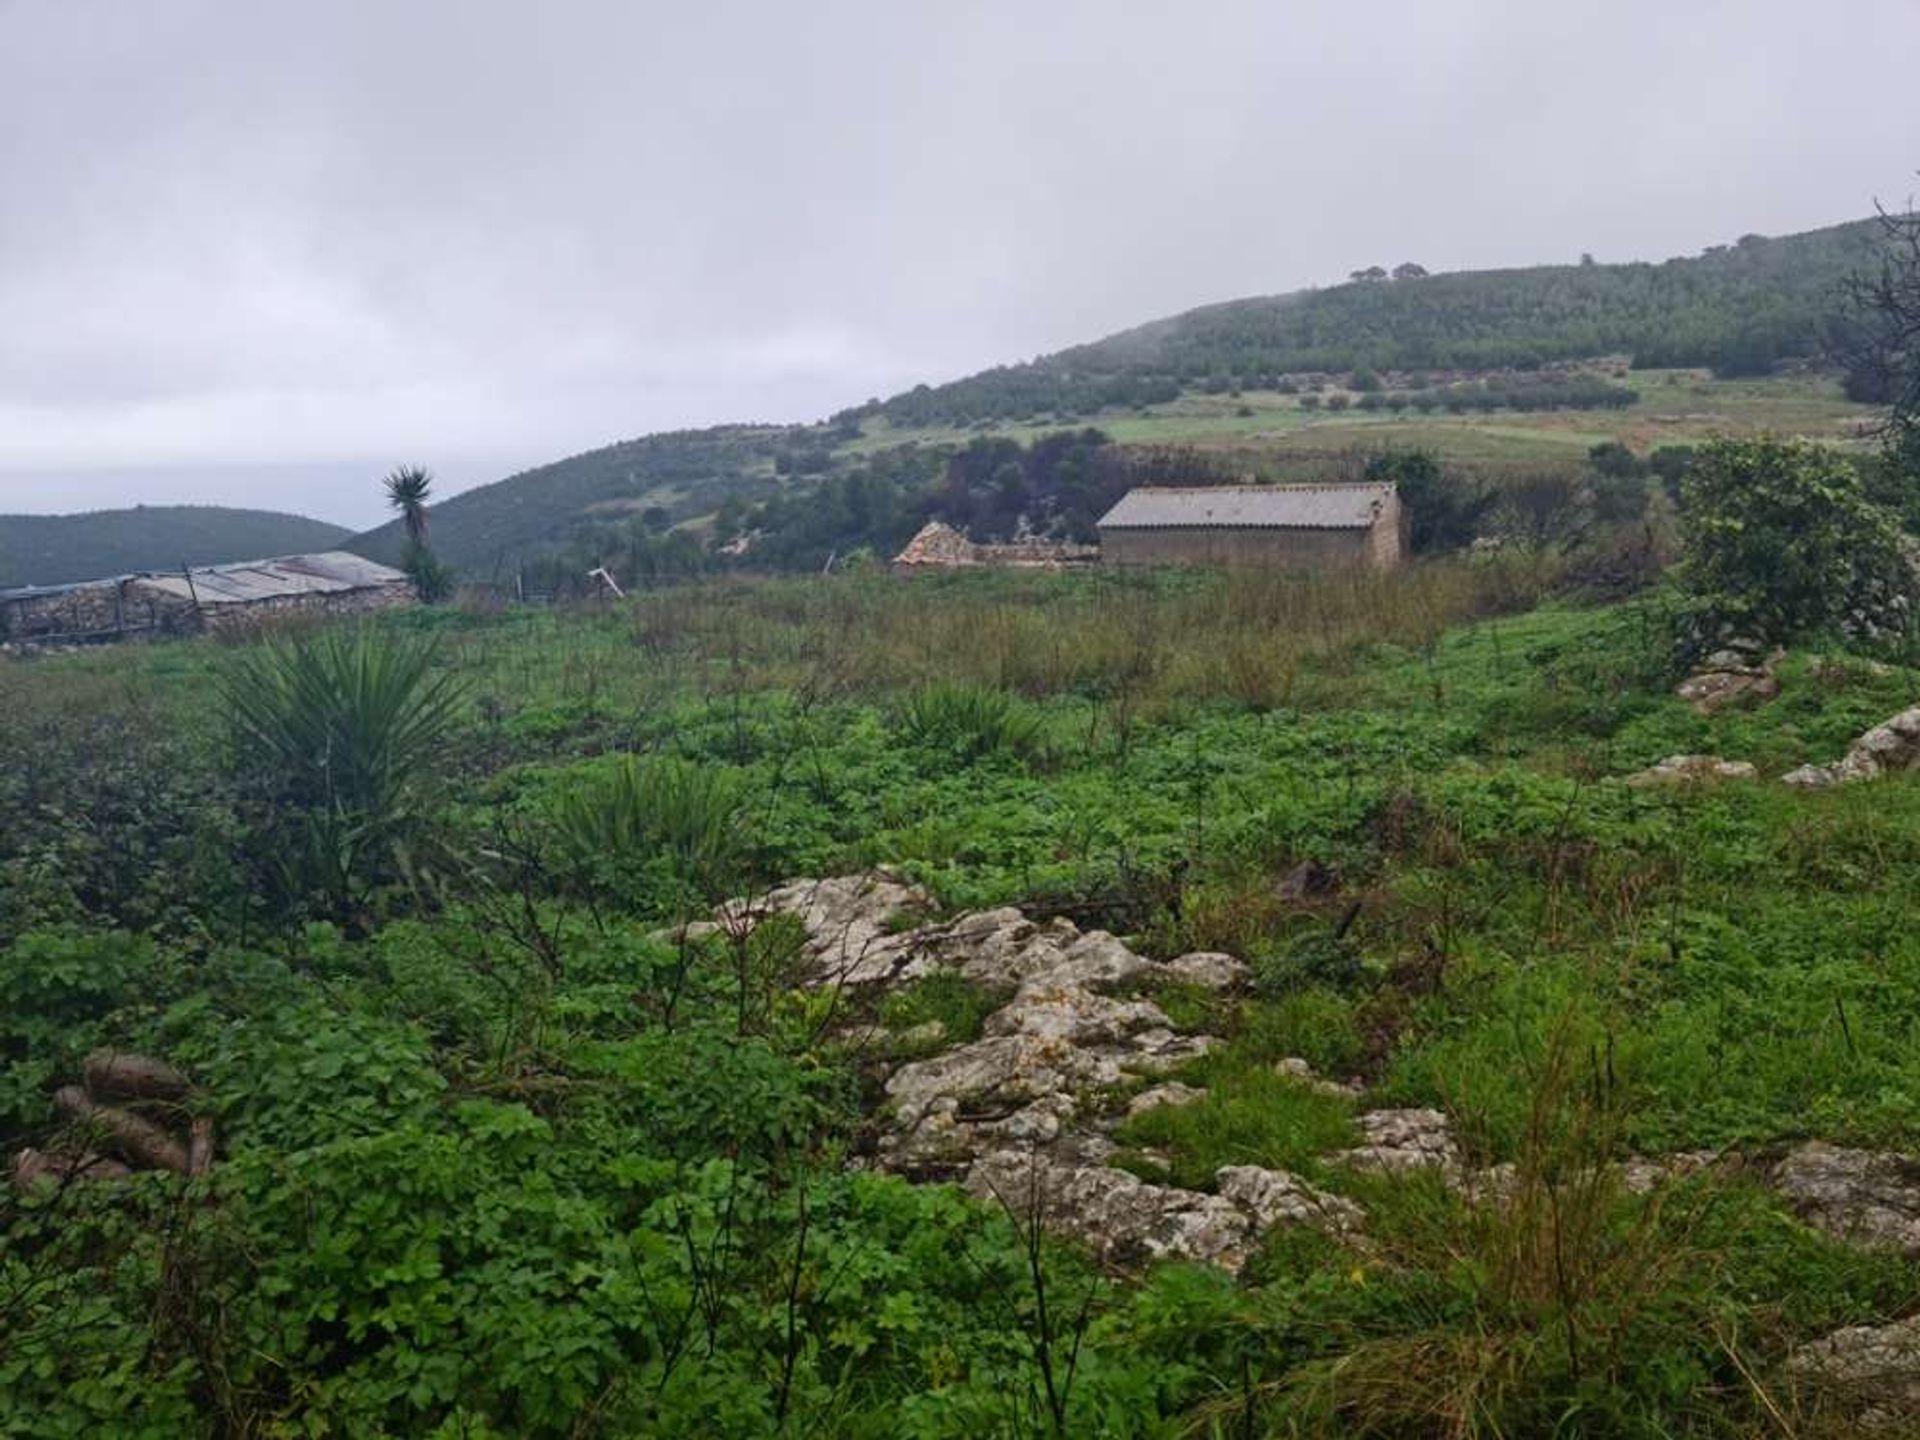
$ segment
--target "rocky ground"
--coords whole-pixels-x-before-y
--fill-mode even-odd
[[[1238,1271],[1266,1233],[1279,1226],[1313,1226],[1364,1245],[1366,1215],[1356,1203],[1292,1173],[1253,1166],[1224,1166],[1207,1192],[1153,1183],[1117,1166],[1113,1129],[1151,1106],[1193,1104],[1206,1092],[1173,1073],[1220,1042],[1215,1036],[1183,1032],[1145,992],[1165,980],[1227,992],[1245,983],[1246,968],[1231,956],[1199,952],[1159,963],[1110,934],[1003,908],[936,920],[930,895],[890,875],[876,874],[799,881],[725,908],[713,928],[750,927],[771,914],[792,915],[803,925],[810,984],[858,992],[951,972],[1007,995],[976,1038],[942,1047],[933,1033],[911,1037],[932,1051],[887,1067],[874,1164],[918,1180],[950,1180],[1080,1241],[1117,1266],[1181,1257]],[[1920,1156],[1853,1150],[1813,1140],[1781,1152],[1640,1157],[1620,1166],[1622,1184],[1642,1192],[1709,1166],[1768,1182],[1803,1221],[1847,1242],[1920,1255]],[[1352,1100],[1361,1145],[1325,1156],[1324,1163],[1391,1174],[1429,1168],[1477,1203],[1495,1203],[1512,1178],[1511,1167],[1470,1168],[1443,1111],[1369,1107],[1363,1086],[1318,1076],[1301,1060],[1276,1067],[1294,1080]],[[1833,1382],[1834,1376],[1873,1377],[1855,1398],[1892,1416],[1920,1415],[1920,1333],[1908,1324],[1838,1332],[1796,1358],[1796,1373],[1809,1384]]]

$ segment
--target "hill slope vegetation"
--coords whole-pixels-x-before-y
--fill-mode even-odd
[[[1209,305],[1021,365],[998,368],[939,387],[923,386],[862,410],[908,425],[1029,416],[1169,399],[1182,388],[1205,385],[1254,387],[1275,376],[1314,371],[1524,368],[1609,354],[1629,355],[1636,366],[1710,366],[1724,374],[1761,374],[1781,360],[1817,355],[1841,280],[1872,261],[1880,235],[1873,221],[1859,221],[1787,237],[1745,236],[1736,243],[1660,263],[1584,264],[1389,278],[1385,274],[1330,288]]]
[[[473,579],[498,579],[533,557],[570,549],[593,558],[704,517],[734,501],[809,504],[829,478],[848,480],[879,462],[889,475],[940,473],[939,457],[875,459],[881,446],[955,449],[984,430],[1036,432],[1096,417],[1113,440],[1159,444],[1230,438],[1275,445],[1282,430],[1305,438],[1289,448],[1322,453],[1360,442],[1342,421],[1518,409],[1619,415],[1640,399],[1646,381],[1571,363],[1611,355],[1642,367],[1712,367],[1721,378],[1754,375],[1818,354],[1844,277],[1872,261],[1880,232],[1865,220],[1776,240],[1752,236],[1694,257],[1655,263],[1593,264],[1364,280],[1323,290],[1229,302],[1154,322],[1056,355],[875,401],[815,426],[730,426],[649,436],[590,451],[457,496],[434,509],[433,541],[440,556]],[[1710,413],[1725,399],[1666,387],[1655,400],[1685,399],[1684,414],[1658,417],[1722,428]],[[375,559],[398,562],[405,535],[393,523],[359,537],[354,546]],[[806,550],[810,560],[874,539],[874,526],[856,526]],[[1619,429],[1618,420],[1595,420],[1562,449],[1575,458]],[[1486,377],[1486,372],[1568,367],[1563,374]],[[1433,443],[1425,434],[1391,436],[1393,444]],[[1667,424],[1662,440],[1696,439]],[[1797,417],[1778,422],[1799,434]]]
[[[347,529],[325,522],[283,513],[214,506],[143,506],[126,509],[52,516],[0,514],[0,586],[60,584],[141,570],[221,563],[336,548],[352,535]]]

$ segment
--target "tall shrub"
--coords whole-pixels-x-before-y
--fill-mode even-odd
[[[1818,632],[1837,633],[1856,643],[1883,643],[1900,635],[1909,624],[1914,576],[1904,554],[1897,516],[1869,498],[1859,469],[1844,457],[1800,440],[1720,440],[1700,448],[1683,486],[1684,584],[1691,601],[1686,643],[1697,650],[1741,632],[1775,643]]]

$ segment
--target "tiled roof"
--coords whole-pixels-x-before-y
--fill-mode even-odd
[[[1379,508],[1392,492],[1391,484],[1357,483],[1289,486],[1247,485],[1198,487],[1141,487],[1128,492],[1098,523],[1099,529],[1221,528],[1366,529],[1374,524]]]

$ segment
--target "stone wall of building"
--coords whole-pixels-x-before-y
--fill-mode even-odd
[[[387,585],[340,592],[297,594],[246,602],[203,606],[200,611],[200,627],[209,633],[237,634],[289,616],[311,614],[342,616],[372,613],[413,605],[418,599],[410,582],[397,582]]]
[[[141,587],[136,580],[114,580],[0,600],[0,636],[16,642],[110,639],[121,635],[187,633],[195,627],[191,606],[167,594]]]
[[[1367,529],[1175,528],[1110,529],[1102,533],[1102,563],[1123,566],[1188,565],[1233,568],[1261,568],[1311,571],[1360,566],[1390,566],[1398,563],[1398,547],[1380,540],[1381,533],[1397,534],[1397,521]]]
[[[288,594],[244,602],[199,605],[134,577],[0,600],[0,639],[25,644],[107,640],[152,635],[181,635],[201,632],[231,634],[244,632],[283,617],[302,614],[353,615],[388,610],[417,603],[410,581],[344,591]]]

